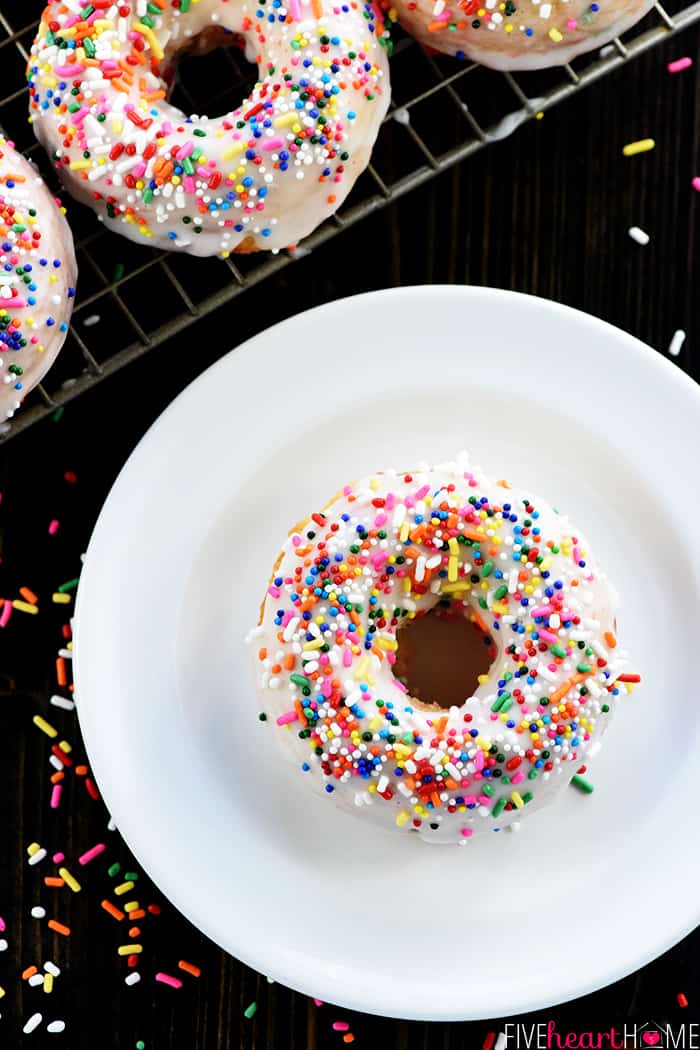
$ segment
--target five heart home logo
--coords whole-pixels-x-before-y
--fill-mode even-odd
[[[666,1031],[654,1022],[648,1022],[636,1028],[636,1045],[641,1048],[654,1048],[654,1050],[665,1050],[666,1046]]]

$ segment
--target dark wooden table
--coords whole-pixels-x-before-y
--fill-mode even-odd
[[[85,779],[69,769],[59,809],[50,809],[50,741],[31,724],[34,714],[43,714],[73,746],[75,766],[85,760],[74,714],[50,706],[64,610],[49,599],[58,584],[76,575],[97,511],[122,463],[145,430],[174,395],[222,351],[271,323],[331,298],[393,284],[444,282],[488,284],[547,296],[604,318],[665,352],[676,328],[688,333],[678,364],[697,377],[699,269],[697,255],[700,195],[691,189],[691,177],[700,174],[700,92],[698,34],[690,30],[461,166],[349,231],[122,373],[68,407],[61,423],[41,423],[0,450],[2,553],[0,594],[28,586],[41,597],[41,616],[16,615],[0,637],[0,808],[0,914],[6,920],[8,949],[0,954],[0,1047],[63,1045],[73,1050],[133,1050],[139,1040],[157,1050],[322,1050],[346,1046],[332,1021],[347,1020],[359,1049],[477,1050],[502,1021],[433,1025],[374,1018],[314,1003],[256,975],[203,938],[159,896],[117,834],[107,830],[107,812],[85,789]],[[700,1020],[700,937],[696,932],[662,958],[607,990],[521,1021],[556,1021],[559,1030],[596,1031],[628,1021],[680,1024]],[[115,862],[139,875],[135,892],[141,905],[162,904],[162,914],[141,920],[141,984],[126,988],[117,946],[128,942],[127,931],[99,906],[116,884],[106,870]],[[84,886],[79,893],[47,888],[42,881],[55,864],[27,865],[26,847],[33,841],[66,854]],[[20,972],[51,958],[63,970],[50,996],[20,980]],[[504,1004],[519,975],[508,967],[507,931],[493,929],[503,955]],[[623,159],[622,144],[648,136],[657,140],[654,152]],[[107,843],[106,853],[82,870],[74,858],[98,841]],[[674,78],[666,73],[666,62],[686,53],[696,66]],[[38,1009],[44,1016],[42,1029],[22,1037],[21,1026]],[[159,969],[183,978],[177,991],[153,981]],[[648,231],[652,243],[642,248],[626,235],[633,224]],[[69,939],[47,928],[52,915],[72,929]],[[199,979],[176,969],[181,958],[202,967]],[[402,930],[396,926],[396,972],[403,970]],[[46,1021],[66,1020],[64,1035],[46,1035]],[[595,923],[595,900],[607,887],[592,885],[588,907]],[[46,525],[52,516],[61,519],[59,534],[49,541]],[[615,937],[615,929],[600,929],[601,954]],[[664,907],[663,886],[647,908]],[[46,919],[30,916],[35,905],[46,907]],[[250,1019],[243,1012],[255,1001],[258,1012]],[[75,471],[77,484],[66,483],[64,472]],[[689,999],[685,1010],[677,1004],[679,992]],[[634,389],[622,389],[620,399],[634,397]],[[134,579],[134,601],[143,598]]]

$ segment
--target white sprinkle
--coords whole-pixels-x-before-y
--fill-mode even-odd
[[[133,972],[125,978],[125,984],[128,986],[132,986],[138,983],[141,979],[139,972]]]
[[[108,831],[113,832],[117,830],[117,826],[113,818],[110,817],[109,821],[107,825],[107,829]]]
[[[58,656],[65,659],[73,659],[73,650],[64,648],[58,650]]]
[[[59,708],[66,710],[72,710],[76,707],[74,701],[58,695],[53,695],[50,699],[51,704]]]
[[[389,782],[387,777],[384,775],[380,777],[377,786],[377,791],[379,794],[383,793],[386,789]]]
[[[643,246],[647,245],[650,241],[650,236],[643,230],[637,226],[629,227],[628,235],[637,243]]]
[[[28,865],[33,866],[37,864],[41,861],[47,856],[47,852],[45,848],[41,848],[33,854],[28,860]],[[60,768],[63,769],[63,766]]]
[[[53,962],[49,961],[44,964],[44,970],[49,973],[55,978],[59,977],[61,972],[59,967],[57,967]]]
[[[613,44],[609,44],[601,48],[599,52],[599,57],[604,58],[617,51]]]
[[[28,983],[31,987],[38,986],[43,984],[44,979],[43,975],[39,974],[34,974],[28,979]]]
[[[84,319],[83,323],[84,327],[91,327],[95,325],[100,322],[101,318],[100,314],[92,314]]]
[[[46,915],[46,910],[40,906],[36,906],[31,909],[31,914],[33,918],[40,919],[44,918]]]
[[[495,1044],[494,1050],[505,1050],[507,1043],[507,1038],[505,1033],[500,1032]]]
[[[30,1017],[24,1026],[23,1031],[24,1034],[30,1034],[42,1023],[42,1014],[37,1012]]]
[[[4,939],[0,939],[0,952],[6,951],[8,948],[8,944],[7,940],[3,938]]]
[[[675,332],[669,345],[668,354],[674,357],[678,356],[682,348],[686,338],[686,332],[680,329]]]
[[[47,1025],[47,1031],[51,1034],[58,1034],[64,1031],[66,1026],[64,1021],[60,1020],[55,1021],[51,1022]]]
[[[399,107],[392,114],[394,120],[403,125],[406,126],[410,124],[410,112],[404,107]]]
[[[59,771],[64,771],[64,766],[54,754],[49,757],[49,762],[53,768]]]

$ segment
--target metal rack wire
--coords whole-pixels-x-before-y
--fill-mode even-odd
[[[658,2],[641,23],[603,50],[553,70],[514,76],[424,52],[413,40],[400,38],[392,59],[392,107],[381,130],[371,163],[338,213],[318,229],[294,252],[208,260],[158,252],[132,243],[105,230],[88,210],[75,205],[70,211],[80,271],[79,294],[67,343],[43,386],[31,393],[18,417],[0,428],[1,444],[180,331],[357,222],[479,150],[511,133],[515,128],[672,35],[700,20],[700,0],[683,7],[683,0],[668,0],[668,11]],[[26,23],[26,0],[12,0],[0,9],[0,54],[8,83],[17,83],[16,89],[0,100],[0,125],[42,169],[52,185],[56,182],[27,124],[24,69],[37,21]],[[191,112],[223,112],[242,97],[251,72],[235,50],[223,49],[207,56],[206,78],[196,75],[199,58],[183,59],[173,101]],[[150,295],[143,296],[143,279],[149,282]]]

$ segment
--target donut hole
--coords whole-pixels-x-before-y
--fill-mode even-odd
[[[244,37],[219,26],[208,26],[200,33],[190,38],[185,46],[169,59],[169,67],[165,75],[166,84],[171,85],[169,101],[185,113],[205,114],[211,119],[227,114],[241,104],[241,100],[247,97],[259,77],[258,66],[247,61],[244,51]]]
[[[479,676],[488,673],[495,656],[493,641],[465,617],[463,606],[455,607],[442,604],[411,621],[397,633],[398,646],[393,673],[406,687],[415,706],[427,710],[448,709],[453,706],[460,706],[476,691]]]

